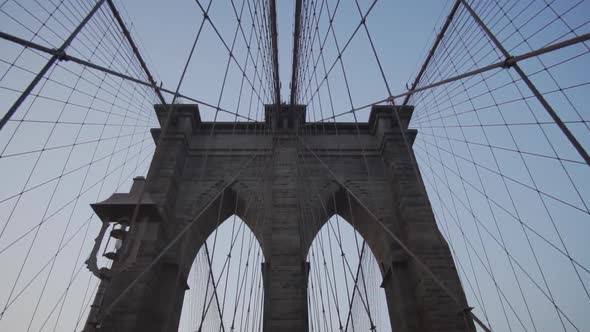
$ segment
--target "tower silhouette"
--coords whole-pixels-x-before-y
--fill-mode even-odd
[[[265,105],[265,122],[225,123],[201,122],[197,105],[155,105],[161,124],[169,116],[171,123],[160,140],[146,180],[137,177],[129,194],[115,194],[105,201],[92,205],[104,224],[102,236],[110,223],[119,225],[110,234],[121,241],[120,249],[111,254],[114,262],[111,268],[98,271],[102,280],[84,331],[175,331],[178,327],[189,271],[197,253],[220,223],[235,213],[248,225],[260,243],[264,256],[262,267],[264,290],[263,331],[308,331],[308,282],[309,266],[306,256],[312,241],[322,225],[335,213],[349,221],[365,240],[379,263],[392,327],[395,331],[475,331],[448,245],[439,232],[419,175],[413,167],[407,144],[412,142],[418,131],[407,128],[414,107],[373,106],[368,123],[305,124],[305,106],[297,105]],[[159,139],[160,129],[152,129],[153,137]]]

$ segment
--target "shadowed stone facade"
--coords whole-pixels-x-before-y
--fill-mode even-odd
[[[157,149],[149,171],[149,179],[135,223],[131,225],[111,271],[106,270],[84,331],[177,331],[188,274],[197,252],[219,224],[235,213],[246,223],[258,239],[265,258],[262,268],[264,283],[264,332],[308,331],[307,287],[309,268],[306,259],[310,245],[324,223],[337,213],[348,221],[365,239],[380,265],[393,330],[434,332],[475,331],[472,321],[465,316],[466,300],[447,244],[438,230],[429,201],[423,194],[403,139],[401,129],[412,142],[417,132],[407,128],[413,107],[373,106],[368,123],[306,124],[304,106],[266,105],[264,123],[214,123],[202,122],[196,105],[155,105],[161,124],[171,107],[175,107],[171,124]],[[129,194],[120,194],[93,206],[100,218],[110,222],[131,219],[138,196],[145,180],[138,178]],[[462,302],[459,307],[406,253],[376,220],[375,216],[407,245]],[[187,225],[193,225],[153,266],[149,265]],[[104,312],[130,283],[142,276],[108,313]],[[160,129],[152,129],[155,139],[160,135]],[[398,123],[393,112],[398,112],[402,123]],[[128,268],[114,274],[124,263]]]

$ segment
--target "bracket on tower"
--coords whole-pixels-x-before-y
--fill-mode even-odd
[[[99,278],[109,278],[115,273],[123,271],[135,262],[138,252],[143,233],[145,232],[147,220],[160,220],[161,217],[156,204],[149,195],[149,193],[145,193],[140,204],[140,211],[137,220],[142,222],[136,223],[139,225],[131,225],[131,217],[141,191],[145,183],[145,177],[136,177],[129,193],[115,193],[105,200],[91,205],[95,213],[102,221],[102,225],[98,235],[94,240],[95,244],[88,258],[85,263],[90,271]],[[117,248],[117,253],[120,251],[124,253],[124,257],[116,266],[116,271],[104,268],[99,268],[97,262],[97,256],[108,227],[112,223],[124,225],[125,234],[127,227],[139,227],[138,235],[132,238],[122,242],[121,247]],[[115,237],[113,233],[111,231],[111,237]],[[124,236],[119,239],[123,240]]]

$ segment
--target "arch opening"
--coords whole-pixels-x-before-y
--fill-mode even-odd
[[[185,293],[178,331],[184,332],[233,330],[240,331],[262,331],[264,291],[261,266],[264,262],[264,255],[260,244],[257,238],[250,228],[241,218],[234,214],[220,223],[218,227],[210,234],[198,251],[188,273],[187,280],[187,289]]]
[[[381,288],[382,276],[382,270],[372,250],[361,234],[348,221],[338,214],[334,214],[320,229],[311,243],[307,255],[307,261],[309,265],[308,288],[309,331],[350,331],[357,330],[382,331],[392,331],[391,324],[389,317],[385,291]]]

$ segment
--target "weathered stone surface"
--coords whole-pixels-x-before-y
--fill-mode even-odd
[[[160,210],[161,220],[150,220],[150,237],[138,225],[132,225],[125,243],[139,241],[139,253],[132,267],[103,282],[84,331],[177,331],[187,276],[194,258],[206,239],[220,223],[235,213],[247,224],[257,237],[263,250],[265,261],[262,267],[265,294],[263,331],[308,331],[307,287],[309,266],[305,261],[310,245],[322,225],[335,214],[342,216],[364,237],[381,267],[392,327],[396,331],[421,331],[428,332],[475,331],[473,324],[460,313],[468,306],[448,247],[437,228],[429,201],[424,195],[402,135],[411,143],[417,132],[407,128],[413,109],[409,107],[374,106],[368,123],[304,124],[305,108],[271,105],[265,107],[267,119],[264,123],[202,123],[196,105],[181,105],[170,118],[172,122],[156,151],[148,176],[147,191]],[[137,278],[180,230],[195,219],[194,226],[120,301],[106,317],[100,314],[133,280]],[[454,294],[460,303],[456,303],[382,227],[390,229]],[[165,121],[171,108],[157,105],[156,110],[161,122]],[[120,251],[123,256],[129,252],[126,243]],[[155,138],[163,133],[153,130]]]

